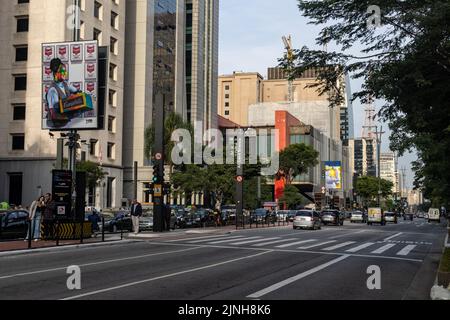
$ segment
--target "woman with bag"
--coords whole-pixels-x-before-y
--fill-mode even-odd
[[[30,222],[29,228],[31,228],[31,232],[32,238],[34,241],[38,241],[40,238],[40,230],[42,214],[42,211],[45,206],[44,198],[42,195],[40,198],[34,201],[31,205],[29,210],[30,214],[29,218],[31,223]],[[27,241],[30,233],[30,230],[28,229],[27,237],[26,239]]]

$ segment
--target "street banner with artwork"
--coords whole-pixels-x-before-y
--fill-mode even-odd
[[[341,190],[342,188],[342,169],[341,162],[339,161],[332,161],[328,162],[325,162],[325,167],[326,189],[328,190]]]
[[[98,45],[97,41],[80,41],[78,42],[46,43],[42,45],[42,128],[45,130],[65,130],[98,129]]]

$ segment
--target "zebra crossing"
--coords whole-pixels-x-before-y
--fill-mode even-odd
[[[225,235],[206,237],[182,241],[188,244],[201,245],[215,245],[238,246],[246,246],[258,248],[279,249],[287,249],[308,250],[328,252],[339,252],[351,254],[363,253],[375,255],[390,254],[395,254],[396,256],[405,257],[413,253],[415,249],[422,245],[430,245],[430,243],[416,243],[401,241],[380,241],[366,242],[348,241],[340,242],[339,240],[321,239],[316,238],[312,239],[284,238],[280,237],[246,236],[235,236]]]

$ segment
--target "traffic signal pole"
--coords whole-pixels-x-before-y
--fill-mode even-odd
[[[165,211],[163,185],[164,187],[164,165],[165,161],[164,138],[164,132],[165,128],[164,124],[165,114],[164,106],[165,102],[165,95],[161,93],[157,98],[155,106],[155,115],[154,119],[155,131],[155,142],[153,150],[153,178],[154,190],[153,194],[154,212],[154,221],[153,232],[164,232],[164,213]]]

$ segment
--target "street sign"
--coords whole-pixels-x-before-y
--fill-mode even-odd
[[[239,183],[243,182],[243,177],[241,176],[237,176],[236,179],[237,182]]]
[[[162,186],[161,184],[160,184],[155,184],[154,187],[154,197],[162,197],[162,191],[163,193]]]
[[[58,206],[57,209],[57,214],[60,215],[65,215],[66,213],[66,207],[64,206]]]
[[[156,153],[155,156],[156,161],[157,160],[161,160],[162,158],[162,154],[160,153]]]

